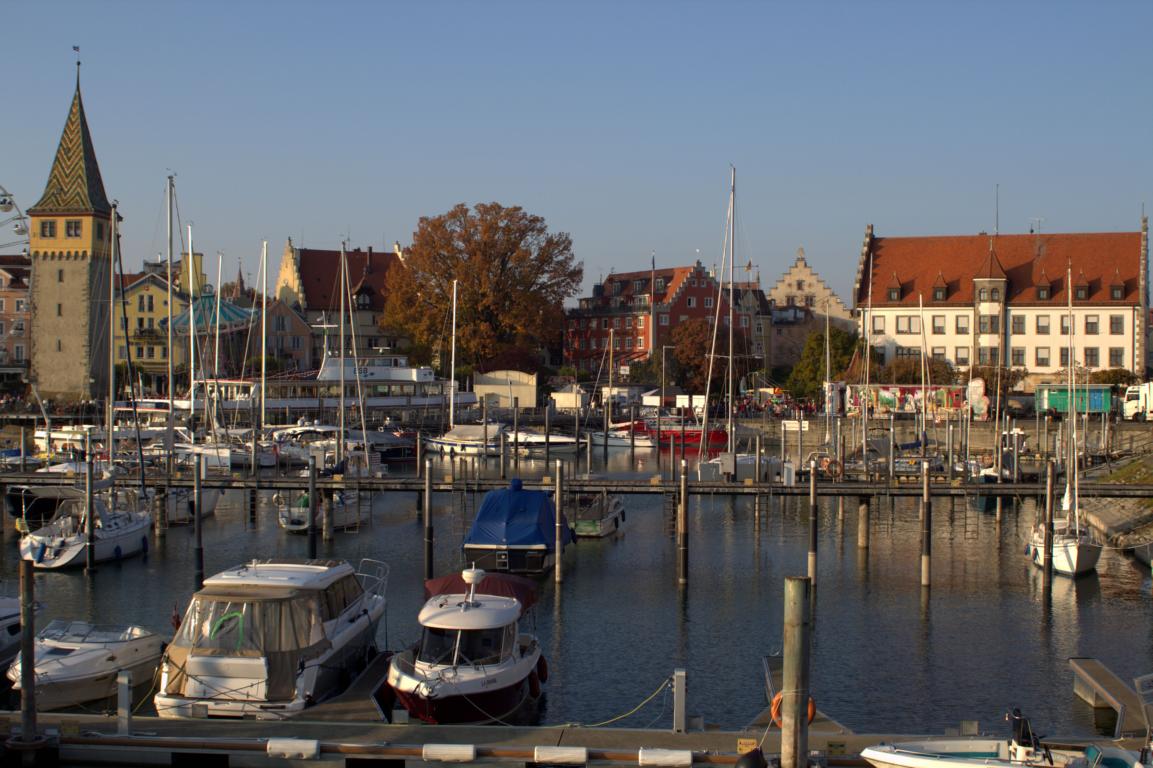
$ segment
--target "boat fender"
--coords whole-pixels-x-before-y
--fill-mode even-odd
[[[142,546],[142,550],[143,554],[147,555],[148,551],[148,539],[146,535],[141,537]]]
[[[42,563],[44,559],[47,552],[47,542],[42,542],[36,554],[35,559],[36,564]]]
[[[782,709],[783,693],[778,692],[772,700],[770,710],[770,715],[773,722],[778,728],[782,728]],[[811,724],[815,718],[816,712],[815,701],[811,695],[808,700],[807,717],[807,722]]]
[[[622,509],[620,514],[619,519],[622,522],[626,521],[626,514],[625,510]]]
[[[549,677],[549,671],[547,661],[543,655],[537,658],[538,660],[536,664],[535,673],[539,678],[540,682],[547,682]]]
[[[122,558],[122,549],[118,544],[114,549],[114,559],[119,560]]]
[[[530,694],[533,699],[538,699],[541,694],[541,682],[536,671],[535,670],[529,674],[529,690]]]

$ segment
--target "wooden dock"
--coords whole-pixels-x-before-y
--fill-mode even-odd
[[[1144,736],[1147,730],[1145,705],[1136,692],[1102,662],[1094,658],[1074,657],[1069,659],[1074,672],[1074,693],[1091,706],[1100,709],[1113,709],[1117,714],[1116,738]]]

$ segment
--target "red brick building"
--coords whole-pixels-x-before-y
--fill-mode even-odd
[[[28,340],[29,326],[29,286],[31,261],[26,255],[0,255],[0,384],[21,390],[28,370],[29,348]]]

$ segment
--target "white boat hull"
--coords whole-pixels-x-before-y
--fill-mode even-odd
[[[52,531],[47,527],[23,536],[20,542],[20,552],[22,558],[33,562],[35,569],[56,569],[85,566],[87,560],[87,550],[88,540],[86,532],[82,531],[63,536],[52,535]],[[126,513],[130,518],[115,528],[97,528],[95,536],[94,550],[95,562],[104,562],[122,559],[146,552],[148,545],[148,534],[152,524],[151,514],[145,512]]]
[[[1052,538],[1052,567],[1054,572],[1065,575],[1078,576],[1094,572],[1102,552],[1102,546],[1085,534],[1078,535],[1055,531]],[[1040,567],[1044,567],[1044,531],[1040,527],[1033,532],[1029,547],[1029,555],[1034,564]]]

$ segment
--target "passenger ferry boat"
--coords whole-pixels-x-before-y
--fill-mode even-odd
[[[206,579],[203,589],[196,593],[162,661],[159,692],[153,699],[158,716],[166,718],[237,718],[280,719],[341,692],[376,652],[375,633],[384,612],[388,567],[379,561],[362,559],[359,572],[342,560],[255,560]]]

